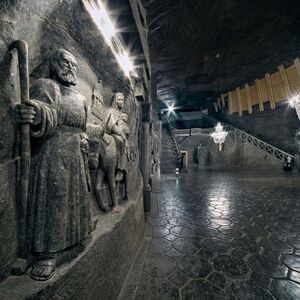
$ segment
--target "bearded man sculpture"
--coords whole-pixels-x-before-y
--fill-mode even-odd
[[[56,266],[56,258],[59,253],[74,246],[86,247],[91,239],[90,234],[92,227],[88,196],[90,182],[86,157],[88,149],[88,138],[86,133],[88,106],[84,97],[72,88],[76,85],[76,71],[77,63],[73,55],[66,50],[58,49],[49,60],[49,78],[38,79],[30,88],[30,100],[25,104],[17,106],[17,115],[20,123],[31,123],[32,149],[32,164],[30,174],[28,207],[27,234],[28,248],[33,257],[33,265],[31,271],[31,278],[38,280],[46,280],[53,276]]]

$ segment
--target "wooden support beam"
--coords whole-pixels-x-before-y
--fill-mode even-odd
[[[221,98],[222,106],[225,107],[225,97],[226,95],[225,94],[221,94]]]
[[[219,97],[217,100],[217,102],[218,108],[221,109],[221,101]]]
[[[266,75],[265,73],[265,78],[267,83],[267,87],[268,93],[270,104],[271,109],[275,109],[276,108],[276,104],[274,94],[273,88],[271,80],[271,77],[269,73],[267,73]]]
[[[258,99],[259,105],[259,109],[260,111],[264,111],[264,108],[262,95],[260,81],[261,80],[257,79],[255,80],[255,84],[257,92]]]
[[[233,100],[232,91],[229,91],[228,95],[229,101],[229,114],[231,115],[233,112]]]
[[[242,102],[240,90],[239,86],[236,90],[237,96],[238,106],[239,112],[239,116],[242,116]]]
[[[248,110],[249,114],[252,114],[252,104],[250,90],[249,84],[245,84],[246,99],[247,103]]]
[[[294,61],[294,62],[296,69],[299,79],[300,79],[300,62],[299,58],[296,58]]]
[[[216,102],[214,102],[214,108],[217,113],[218,111],[218,107]]]
[[[287,76],[286,71],[283,65],[280,65],[278,68],[280,72],[281,78],[283,82],[284,90],[285,90],[286,98],[289,99],[292,95],[290,87]]]

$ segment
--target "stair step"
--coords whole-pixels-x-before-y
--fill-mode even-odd
[[[172,152],[173,153],[177,153],[177,150],[173,148],[164,148],[166,149],[162,149],[162,153],[168,153]]]

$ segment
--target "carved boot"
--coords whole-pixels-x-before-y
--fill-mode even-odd
[[[52,254],[44,254],[39,256],[38,260],[34,263],[31,270],[30,277],[35,280],[41,281],[45,281],[49,279],[54,275],[56,267],[56,260]]]
[[[92,239],[91,234],[89,234],[86,238],[79,242],[78,247],[83,250],[84,249],[86,249],[90,243]]]
[[[122,180],[123,178],[123,172],[119,170],[118,170],[116,174],[116,179],[114,179],[118,182]]]
[[[121,211],[121,207],[117,204],[113,206],[112,209],[112,213],[120,213]]]

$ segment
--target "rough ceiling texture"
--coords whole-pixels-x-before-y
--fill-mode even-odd
[[[276,69],[279,64],[287,64],[300,54],[300,2],[296,0],[209,0],[142,0],[148,13],[148,17],[151,56],[153,70],[158,82],[158,99],[164,102],[175,101],[175,105],[187,109],[197,110],[206,107],[211,104],[213,99],[222,92],[241,85]]]

